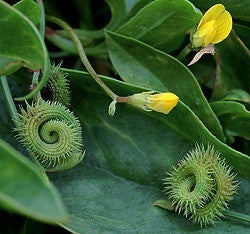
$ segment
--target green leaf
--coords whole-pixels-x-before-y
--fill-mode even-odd
[[[211,106],[214,111],[219,119],[222,125],[225,132],[230,136],[238,136],[243,137],[248,140],[250,140],[250,112],[246,110],[245,106],[239,103],[232,101],[219,101],[211,103]]]
[[[21,61],[20,61],[13,59],[4,57],[0,57],[0,76],[2,76],[9,75],[13,73],[22,67],[25,64]]]
[[[0,139],[0,206],[5,209],[14,212],[45,222],[54,223],[66,221],[66,214],[62,203],[55,189],[42,175],[37,168],[22,155],[4,141]]]
[[[196,233],[219,233],[226,232],[233,233],[242,230],[247,230],[248,226],[234,220],[223,219],[216,227],[212,225],[202,229],[188,220],[184,216],[155,207],[152,203],[165,196],[162,192],[162,179],[166,176],[165,173],[197,142],[211,142],[230,162],[234,162],[234,168],[237,172],[250,175],[248,168],[250,159],[220,142],[210,133],[188,107],[181,103],[168,115],[140,111],[125,104],[117,104],[117,111],[115,117],[110,117],[106,111],[111,101],[87,73],[68,70],[64,70],[69,73],[72,90],[72,108],[81,121],[87,150],[85,160],[73,169],[51,175],[52,180],[60,191],[71,218],[71,222],[65,226],[77,232],[101,232],[124,233],[132,232],[145,233],[149,232],[162,233],[172,229],[177,233],[192,231]],[[249,207],[247,200],[249,193],[249,183],[242,180],[238,194],[232,202],[230,208],[247,214]],[[106,78],[104,82],[116,92],[122,95],[145,91],[144,89]]]
[[[66,171],[52,174],[51,177],[59,191],[70,215],[70,223],[63,227],[80,233],[91,232],[136,232],[143,233],[150,232],[159,233],[169,230],[175,230],[179,233],[187,231],[193,231],[197,233],[209,233],[226,231],[234,233],[240,230],[247,230],[248,226],[231,219],[223,219],[216,227],[212,226],[202,229],[181,215],[163,210],[152,205],[156,200],[165,196],[162,192],[162,179],[166,176],[165,172],[171,169],[174,164],[198,142],[209,142],[215,146],[240,175],[244,175],[249,178],[249,158],[218,141],[205,127],[189,108],[180,102],[176,108],[167,115],[145,112],[139,110],[125,104],[117,104],[117,111],[115,117],[110,117],[107,112],[108,106],[111,101],[87,73],[65,69],[71,79],[72,101],[72,108],[75,114],[79,117],[82,124],[84,141],[86,148],[86,157],[84,161],[74,168]],[[231,204],[230,209],[244,213],[248,213],[249,207],[248,199],[250,185],[238,176],[237,179],[241,181],[240,189]],[[0,136],[8,137],[8,141],[18,149],[20,145],[14,141],[11,130],[12,121],[5,109],[3,100],[0,100],[0,122],[4,123],[0,128]],[[104,82],[116,92],[122,95],[128,95],[147,90],[111,79],[105,78]],[[17,79],[10,79],[11,86],[16,95],[22,95],[21,91],[27,87]]]
[[[108,168],[116,174],[121,175],[128,179],[146,183],[160,183],[165,170],[170,170],[176,161],[181,157],[197,142],[201,142],[214,144],[215,146],[235,169],[241,174],[246,176],[250,176],[250,172],[245,172],[244,169],[250,162],[250,158],[228,147],[211,134],[204,125],[191,110],[183,102],[179,102],[177,106],[167,115],[161,113],[140,111],[134,108],[124,104],[117,104],[116,114],[112,119],[108,114],[108,107],[111,101],[106,97],[104,92],[94,83],[86,73],[69,70],[65,70],[71,79],[72,85],[72,108],[84,126],[85,131],[87,143],[86,144],[89,155],[86,160],[94,161],[98,158],[98,166]],[[105,83],[113,90],[120,95],[124,96],[149,90],[140,88],[110,79],[104,79]],[[136,179],[130,171],[137,170],[139,175]],[[110,146],[111,141],[116,147]],[[155,142],[161,142],[159,146]],[[138,169],[139,164],[142,170]],[[79,94],[81,94],[81,98],[79,100]],[[134,153],[137,157],[133,158]],[[101,154],[100,149],[104,151]],[[164,158],[164,162],[160,161]]]
[[[99,169],[84,165],[80,165],[74,169],[69,171],[60,172],[51,176],[52,179],[61,193],[65,203],[69,210],[71,221],[66,227],[78,233],[165,233],[169,230],[172,230],[171,233],[184,233],[188,232],[201,233],[238,233],[239,230],[247,232],[249,228],[247,224],[241,223],[227,218],[220,222],[215,226],[211,225],[203,229],[198,226],[193,224],[183,216],[170,211],[169,212],[152,205],[154,201],[163,195],[160,189],[135,183],[113,175],[109,173]],[[247,196],[246,192],[240,195]]]
[[[198,83],[193,75],[185,66],[172,56],[168,55],[136,40],[110,32],[107,33],[106,37],[109,53],[112,63],[123,80],[129,83],[142,86],[148,88],[162,92],[168,91],[173,92],[179,96],[181,101],[188,105],[201,120],[210,130],[217,137],[222,140],[224,140],[224,134],[217,118],[203,95]]]
[[[233,89],[232,91],[231,89],[228,93],[222,100],[226,100],[242,102],[243,103],[250,104],[250,97],[249,93],[243,90],[239,89]]]
[[[185,0],[156,0],[147,5],[143,8],[132,18],[118,29],[117,33],[130,37],[137,39],[159,49],[169,52],[176,50],[184,42],[187,32],[193,27],[198,25],[202,15],[191,3]]]
[[[190,0],[195,6],[203,10],[206,10],[212,6],[216,4],[223,4],[228,11],[230,12],[233,17],[233,18],[245,21],[250,21],[250,16],[249,11],[250,13],[250,7],[249,0],[242,0],[238,1],[232,0],[211,0],[207,1],[195,0]]]
[[[41,68],[44,64],[44,56],[45,58],[44,49],[44,43],[41,38],[38,31],[28,18],[14,8],[9,5],[3,1],[0,1],[0,39],[0,56],[19,61],[23,62],[25,66],[33,70],[37,70]]]
[[[39,23],[41,15],[41,11],[38,5],[32,0],[22,0],[20,1],[14,5],[13,6],[13,7],[21,12],[26,16],[36,25]]]
[[[249,80],[250,68],[249,64],[250,60],[250,55],[248,49],[242,44],[237,35],[233,30],[228,37],[222,42],[216,45],[216,47],[219,51],[221,63],[220,63],[218,68],[217,73],[215,80],[214,89],[212,95],[213,100],[218,100],[224,97],[230,90],[235,89],[243,89],[249,92],[250,90],[250,78]]]
[[[250,32],[250,28],[246,26],[239,24],[234,24],[233,27],[236,32],[239,36],[239,37],[247,47],[248,48],[250,48],[250,37],[249,39]]]

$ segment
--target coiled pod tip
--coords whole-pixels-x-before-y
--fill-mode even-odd
[[[224,216],[223,212],[228,209],[229,202],[233,199],[233,194],[235,194],[238,186],[238,182],[234,181],[236,175],[232,173],[232,168],[227,165],[225,161],[220,158],[220,153],[217,151],[210,145],[206,148],[202,145],[198,145],[187,154],[185,158],[181,159],[173,169],[172,171],[167,173],[167,176],[164,180],[165,192],[172,203],[172,206],[175,207],[175,211],[183,214],[202,226],[212,223]]]
[[[52,171],[66,169],[70,168],[78,164],[84,158],[84,152],[82,152],[82,135],[81,126],[79,121],[70,110],[60,103],[56,102],[44,101],[40,99],[36,102],[31,104],[31,105],[26,102],[26,110],[21,106],[20,111],[19,118],[15,120],[18,127],[16,128],[17,136],[20,141],[29,152],[37,163],[47,170]]]

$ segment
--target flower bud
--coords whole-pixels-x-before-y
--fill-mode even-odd
[[[150,101],[152,102],[147,106],[152,110],[166,114],[167,114],[177,105],[179,98],[175,94],[168,92],[169,93],[164,93],[152,95],[147,99]]]
[[[153,91],[149,92],[145,92],[136,94],[130,96],[129,104],[130,104],[146,111],[152,111],[152,110],[166,114],[167,114],[177,105],[179,98],[174,94],[169,92],[165,93],[157,94],[152,94],[155,92]]]

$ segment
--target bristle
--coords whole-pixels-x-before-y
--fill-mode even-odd
[[[164,180],[165,187],[164,191],[175,207],[176,212],[185,214],[183,215],[190,218],[195,222],[198,223],[202,226],[206,226],[208,224],[214,224],[215,221],[223,217],[223,212],[228,209],[229,202],[233,199],[232,196],[236,191],[238,184],[234,179],[236,175],[232,172],[232,168],[227,165],[225,159],[220,158],[220,153],[214,149],[213,145],[208,145],[206,149],[203,144],[200,145],[196,144],[196,147],[189,152],[184,158],[179,161],[178,167],[174,167],[171,172],[166,172],[167,176]]]
[[[21,116],[17,121],[16,136],[19,140],[28,150],[35,159],[47,170],[58,170],[66,168],[69,168],[69,165],[76,165],[76,162],[80,162],[83,157],[82,148],[82,132],[79,120],[75,117],[73,113],[60,103],[41,101],[43,100],[38,100],[37,102],[30,105],[26,102],[27,110],[22,107]],[[56,133],[60,133],[61,138],[57,137]],[[50,132],[54,132],[51,137]]]

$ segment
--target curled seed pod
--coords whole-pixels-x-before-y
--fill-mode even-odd
[[[81,127],[78,119],[66,107],[59,103],[41,101],[43,100],[39,100],[31,105],[27,104],[27,110],[21,109],[21,113],[16,121],[17,125],[18,138],[21,142],[28,150],[35,160],[45,169],[51,171],[59,170],[71,168],[77,164],[83,159],[84,155],[82,151],[82,136]]]
[[[70,99],[69,82],[66,78],[67,74],[60,69],[61,65],[61,63],[56,66],[52,63],[51,68],[50,77],[47,82],[41,93],[42,98],[47,101],[47,100],[51,100],[54,102],[59,102],[66,106],[70,106]]]
[[[232,195],[236,192],[237,186],[236,182],[232,180],[236,177],[231,172],[232,169],[226,165],[225,161],[220,159],[219,154],[214,148],[210,146],[206,149],[202,146],[197,145],[195,149],[191,151],[186,157],[177,164],[164,180],[165,187],[165,191],[171,201],[177,212],[183,212],[186,217],[188,216],[202,226],[213,223],[218,219],[223,216],[223,212],[228,208],[228,204],[232,199]]]

